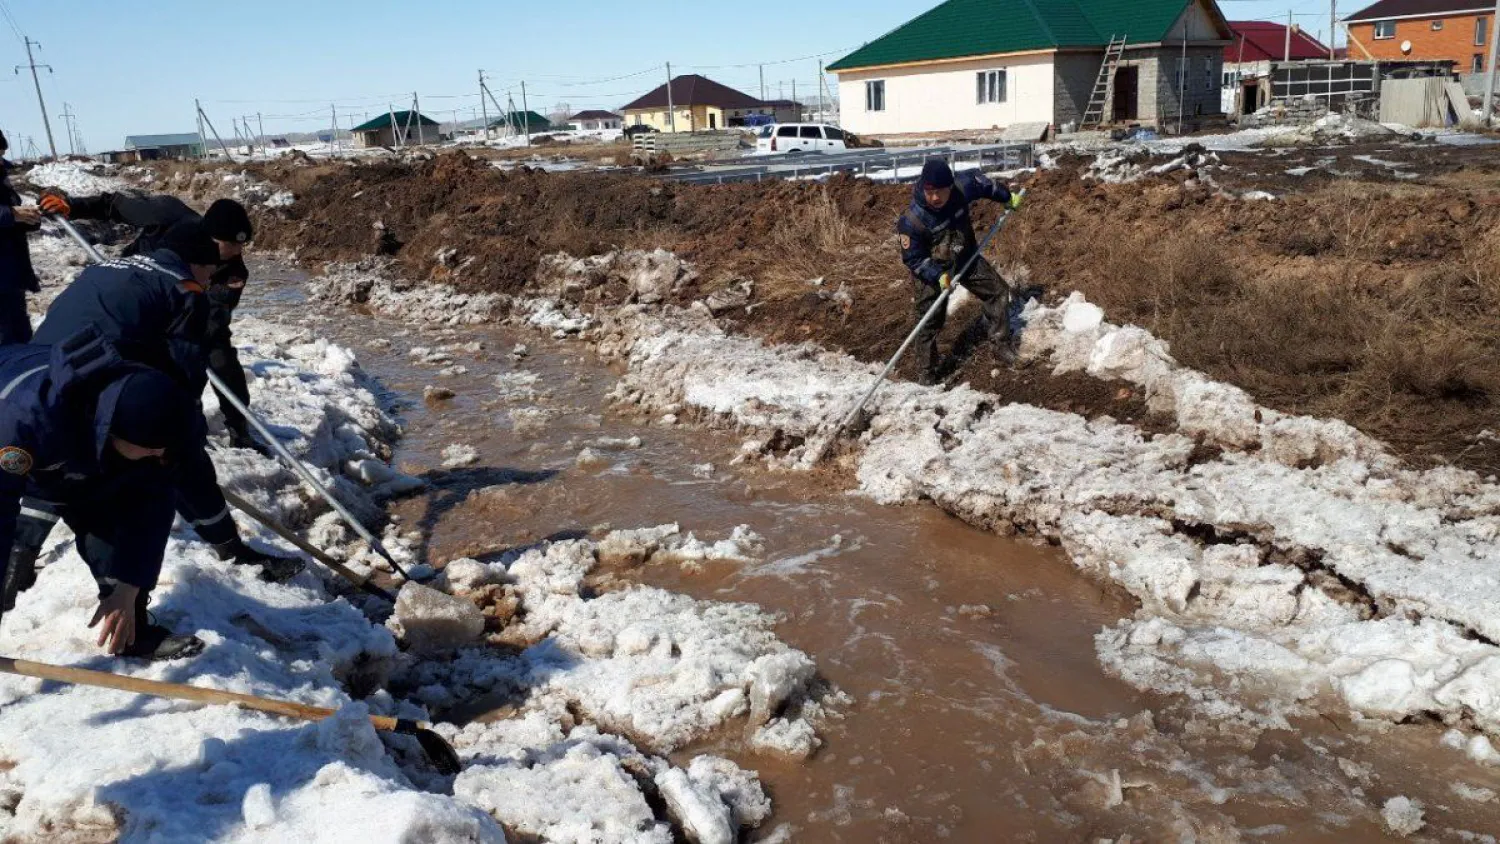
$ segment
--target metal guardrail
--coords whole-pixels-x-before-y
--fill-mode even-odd
[[[954,166],[970,163],[986,168],[1009,170],[1034,166],[1034,145],[1029,142],[967,148],[933,147],[896,151],[885,149],[857,150],[831,154],[807,153],[799,155],[786,154],[757,157],[754,164],[746,164],[744,160],[719,166],[709,165],[663,174],[659,178],[691,184],[719,184],[802,178],[841,173],[869,176],[872,172],[895,171],[892,177],[903,182],[915,178],[915,173],[904,176],[899,172],[905,168],[919,168],[928,158],[941,157]]]

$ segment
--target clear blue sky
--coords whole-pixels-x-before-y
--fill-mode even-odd
[[[769,0],[689,3],[666,0],[517,2],[513,0],[369,0],[362,2],[255,0],[249,2],[57,0],[2,0],[19,29],[43,45],[36,58],[54,67],[41,81],[60,152],[68,141],[59,116],[67,102],[89,152],[121,147],[125,134],[195,131],[193,100],[198,97],[221,134],[230,135],[232,117],[262,115],[267,134],[328,127],[330,102],[336,104],[344,129],[350,117],[405,107],[415,89],[425,113],[444,121],[478,111],[477,71],[483,67],[502,105],[509,89],[520,107],[519,81],[526,80],[530,108],[544,113],[565,102],[572,108],[615,108],[664,81],[666,61],[675,73],[697,72],[758,95],[757,63],[765,63],[766,95],[790,97],[795,79],[799,99],[816,97],[818,58],[831,61],[932,6],[937,0]],[[25,135],[45,150],[45,137],[29,72],[0,75],[0,120],[17,158]],[[1290,8],[1305,29],[1327,33],[1328,0],[1220,0],[1229,19],[1283,19]],[[0,62],[24,65],[25,49],[7,20],[0,19]],[[1341,15],[1363,8],[1370,0],[1340,0]]]

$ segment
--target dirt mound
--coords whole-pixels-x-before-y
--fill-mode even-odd
[[[1482,188],[1456,189],[1440,174],[1438,183],[1314,178],[1270,201],[1242,201],[1182,170],[1123,184],[1098,184],[1080,179],[1084,159],[1067,158],[1032,179],[1027,205],[989,253],[999,267],[1022,266],[1053,296],[1080,289],[1119,323],[1133,322],[1168,340],[1180,361],[1244,388],[1277,410],[1343,418],[1424,463],[1447,462],[1500,473],[1500,440],[1491,435],[1500,391],[1500,204],[1492,178]],[[618,249],[668,249],[694,264],[699,274],[674,294],[679,305],[754,280],[754,302],[723,314],[740,331],[783,342],[813,340],[873,362],[890,356],[913,324],[910,278],[900,263],[892,227],[910,189],[839,176],[826,183],[775,182],[698,187],[618,173],[551,174],[522,167],[507,172],[464,154],[446,154],[428,161],[265,165],[257,175],[294,191],[297,204],[263,214],[258,242],[319,262],[391,254],[411,277],[451,283],[463,291],[517,292],[532,282],[541,257],[559,251],[582,257]],[[956,377],[1020,402],[1140,421],[1145,409],[1117,385],[1000,369],[983,353],[964,364]],[[1249,174],[1241,164],[1213,175],[1220,186]],[[976,208],[976,226],[988,226],[1000,209],[985,203]],[[967,322],[955,318],[944,335],[947,344]],[[1485,170],[1466,152],[1470,172]]]

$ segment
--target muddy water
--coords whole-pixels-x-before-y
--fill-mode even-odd
[[[392,517],[424,534],[429,561],[438,564],[464,555],[482,559],[542,539],[675,522],[709,540],[745,524],[765,538],[765,554],[753,563],[708,562],[700,570],[656,565],[625,576],[703,598],[751,601],[783,615],[779,636],[814,656],[822,675],[850,698],[839,719],[823,726],[824,747],[812,760],[794,762],[738,753],[730,736],[690,750],[717,750],[760,772],[777,807],[763,834],[782,826],[798,841],[1073,841],[1132,835],[1138,840],[1179,839],[1367,840],[1384,834],[1370,808],[1399,793],[1450,804],[1444,823],[1484,831],[1488,813],[1446,791],[1449,778],[1500,790],[1500,780],[1437,748],[1435,728],[1413,728],[1385,737],[1324,720],[1260,737],[1181,716],[1179,703],[1144,696],[1104,674],[1094,656],[1093,635],[1133,610],[1127,599],[1077,575],[1060,551],[971,529],[930,506],[878,507],[823,480],[730,465],[741,438],[616,414],[605,398],[616,377],[579,343],[560,343],[533,332],[494,328],[433,329],[351,312],[307,307],[298,273],[281,269],[247,311],[283,322],[303,322],[353,349],[400,407],[407,432],[395,458],[402,469],[430,480],[428,492],[393,505]],[[453,351],[451,363],[417,363],[409,349],[475,342],[482,351]],[[445,447],[471,445],[480,455],[472,466],[443,469]],[[534,373],[533,394],[503,398],[497,375],[514,385],[517,373]],[[429,384],[453,390],[451,400],[423,401]],[[599,462],[577,461],[586,446],[603,456]],[[639,448],[599,442],[636,437]],[[1139,726],[1146,710],[1155,712],[1153,729]],[[530,347],[524,358],[510,354],[518,342]],[[1112,793],[1112,772],[1119,772],[1123,789]]]

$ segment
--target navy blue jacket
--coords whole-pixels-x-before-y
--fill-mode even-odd
[[[929,284],[938,284],[942,274],[960,269],[934,259],[932,253],[934,242],[940,237],[955,236],[960,237],[962,246],[959,254],[965,255],[977,245],[969,205],[977,199],[989,199],[1004,203],[1010,201],[1010,192],[1006,186],[995,182],[975,171],[956,173],[954,188],[946,205],[940,209],[929,208],[924,200],[921,181],[914,186],[912,204],[898,217],[897,228],[901,246],[903,262],[918,279]]]
[[[0,347],[0,577],[9,560],[20,499],[30,481],[46,499],[67,503],[84,484],[101,475],[110,424],[126,374],[145,367],[125,361],[110,342],[94,331],[83,331],[54,346],[18,345]],[[147,582],[152,572],[118,571],[104,574],[137,586]]]
[[[0,289],[17,289],[34,292],[40,289],[37,277],[34,271],[27,241],[27,235],[39,227],[18,223],[13,214],[12,207],[22,204],[21,198],[9,181],[10,162],[0,159]]]
[[[208,362],[206,342],[209,304],[201,286],[191,280],[191,271],[174,252],[162,249],[149,255],[112,260],[87,267],[52,303],[32,342],[52,345],[92,325],[114,344],[122,356],[168,373],[196,397],[204,390]]]

